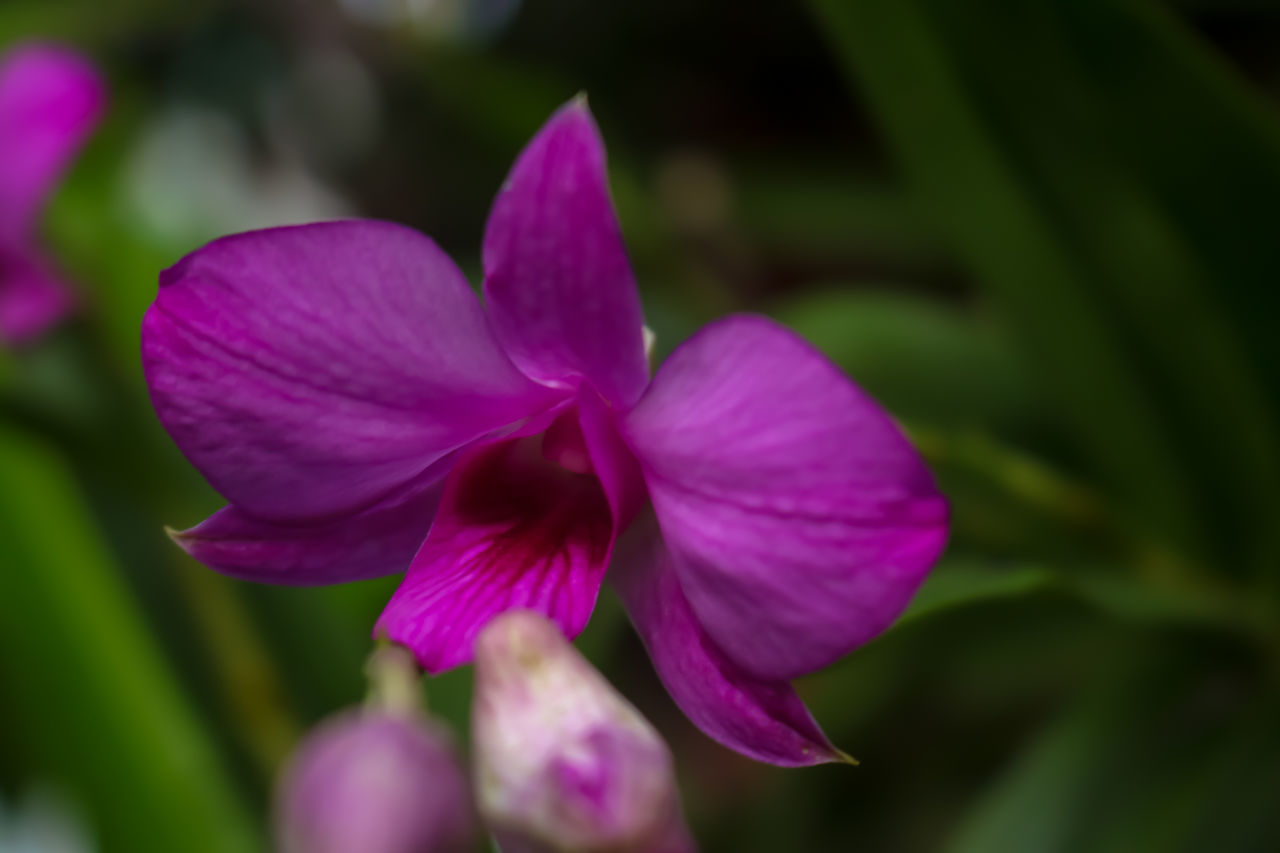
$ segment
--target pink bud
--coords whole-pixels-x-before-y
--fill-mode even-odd
[[[489,622],[474,647],[476,674],[473,719],[475,778],[479,809],[506,852],[551,850],[575,853],[606,850],[619,853],[686,853],[695,849],[681,818],[670,752],[656,731],[568,642],[554,623],[530,611],[510,611]]]
[[[325,722],[302,743],[282,778],[278,792],[276,823],[280,850],[284,853],[452,853],[469,850],[473,832],[473,809],[467,783],[448,735],[418,714],[369,709],[342,713]]]

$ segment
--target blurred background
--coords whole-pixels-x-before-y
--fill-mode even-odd
[[[111,109],[44,216],[44,242],[83,297],[80,314],[28,347],[0,352],[0,851],[249,851],[265,849],[271,780],[298,736],[326,714],[361,699],[370,628],[397,579],[317,590],[239,584],[196,566],[165,538],[163,526],[188,527],[222,503],[180,457],[152,416],[138,364],[138,328],[162,267],[224,232],[349,215],[395,219],[432,235],[476,279],[484,215],[516,151],[557,105],[585,89],[610,147],[612,185],[660,356],[709,319],[739,309],[769,313],[811,338],[898,416],[932,464],[955,508],[951,548],[903,620],[875,642],[799,686],[822,725],[862,766],[783,770],[749,762],[707,740],[670,704],[609,590],[579,647],[661,728],[675,750],[689,820],[705,851],[1271,851],[1280,849],[1280,422],[1280,118],[1280,5],[1266,0],[851,0],[607,3],[558,0],[0,0],[0,50],[35,37],[84,50],[110,79]],[[428,685],[431,707],[466,731],[470,673],[461,670]]]

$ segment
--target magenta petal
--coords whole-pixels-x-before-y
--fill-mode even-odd
[[[426,538],[442,493],[442,484],[438,482],[424,488],[418,487],[384,500],[367,509],[344,518],[312,524],[285,525],[255,519],[229,505],[195,527],[173,535],[175,542],[201,563],[224,574],[244,580],[281,585],[321,585],[367,579],[404,572]]]
[[[492,208],[484,239],[485,301],[497,334],[514,361],[528,375],[549,385],[573,385],[580,376],[589,379],[607,399],[627,406],[639,396],[649,378],[642,337],[643,317],[636,286],[608,190],[604,146],[584,100],[576,99],[559,110],[520,154]]]
[[[434,674],[471,661],[476,635],[494,615],[516,607],[536,611],[555,621],[571,639],[583,629],[593,609],[612,548],[614,531],[607,501],[594,474],[576,474],[542,458],[539,438],[533,437],[487,446],[470,451],[449,475],[436,521],[404,580],[379,619],[375,632],[413,650],[422,666]]]
[[[624,433],[640,461],[664,537],[671,550],[682,589],[700,622],[723,650],[747,670],[764,679],[787,679],[824,667],[885,629],[902,611],[945,546],[948,509],[922,460],[883,410],[803,339],[763,317],[737,316],[715,323],[677,349],[662,367],[646,395],[624,421]]]
[[[20,343],[37,336],[68,313],[74,303],[72,293],[49,268],[47,262],[33,256],[28,252],[10,251],[0,248],[0,342]]]
[[[618,416],[592,388],[583,386],[578,398],[578,416],[585,445],[593,468],[607,497],[617,530],[624,531],[647,501],[643,474],[633,454],[623,441],[619,432]]]
[[[28,237],[41,204],[100,116],[105,103],[105,86],[90,64],[75,52],[49,45],[33,44],[16,48],[0,59],[0,237],[15,241]]]
[[[478,301],[459,271],[432,241],[411,229],[376,221],[343,221],[251,232],[214,241],[163,274],[159,294],[143,320],[143,362],[153,402],[163,424],[189,459],[228,500],[253,516],[288,522],[338,516],[363,507],[410,481],[450,452],[493,431],[507,429],[554,402],[554,394],[518,372],[493,338]]]
[[[719,743],[756,760],[781,766],[804,766],[848,759],[832,746],[787,681],[760,680],[748,674],[730,660],[700,627],[682,592],[671,559],[651,518],[640,521],[620,543],[609,579],[620,596],[649,653],[657,673],[678,706],[704,732]]]

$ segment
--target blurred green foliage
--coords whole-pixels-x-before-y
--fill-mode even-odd
[[[673,741],[692,825],[706,850],[1268,851],[1280,844],[1280,336],[1276,336],[1280,185],[1280,10],[1264,2],[1120,0],[810,0],[808,4],[528,2],[509,19],[484,17],[502,4],[422,4],[419,19],[360,20],[349,10],[419,8],[395,3],[2,0],[0,45],[35,37],[73,41],[99,61],[112,82],[112,112],[48,212],[47,238],[85,298],[79,317],[38,345],[0,358],[0,798],[53,784],[83,813],[103,851],[260,850],[272,775],[300,730],[360,697],[369,630],[395,579],[313,591],[241,585],[193,566],[164,539],[162,525],[187,526],[219,504],[153,422],[137,362],[137,328],[161,269],[209,237],[278,220],[351,212],[403,221],[433,235],[474,274],[485,210],[514,152],[555,106],[585,88],[610,144],[613,187],[661,355],[709,318],[737,309],[767,311],[807,335],[903,420],[952,499],[956,524],[949,554],[897,627],[801,688],[822,724],[863,766],[787,771],[752,764],[705,740],[669,703],[613,600],[606,599],[580,644]],[[461,670],[429,684],[431,707],[465,729],[470,675]]]

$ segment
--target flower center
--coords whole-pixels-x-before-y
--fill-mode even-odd
[[[594,472],[586,442],[580,426],[577,409],[571,409],[558,416],[542,436],[542,457],[571,472],[578,474],[588,474]]]

